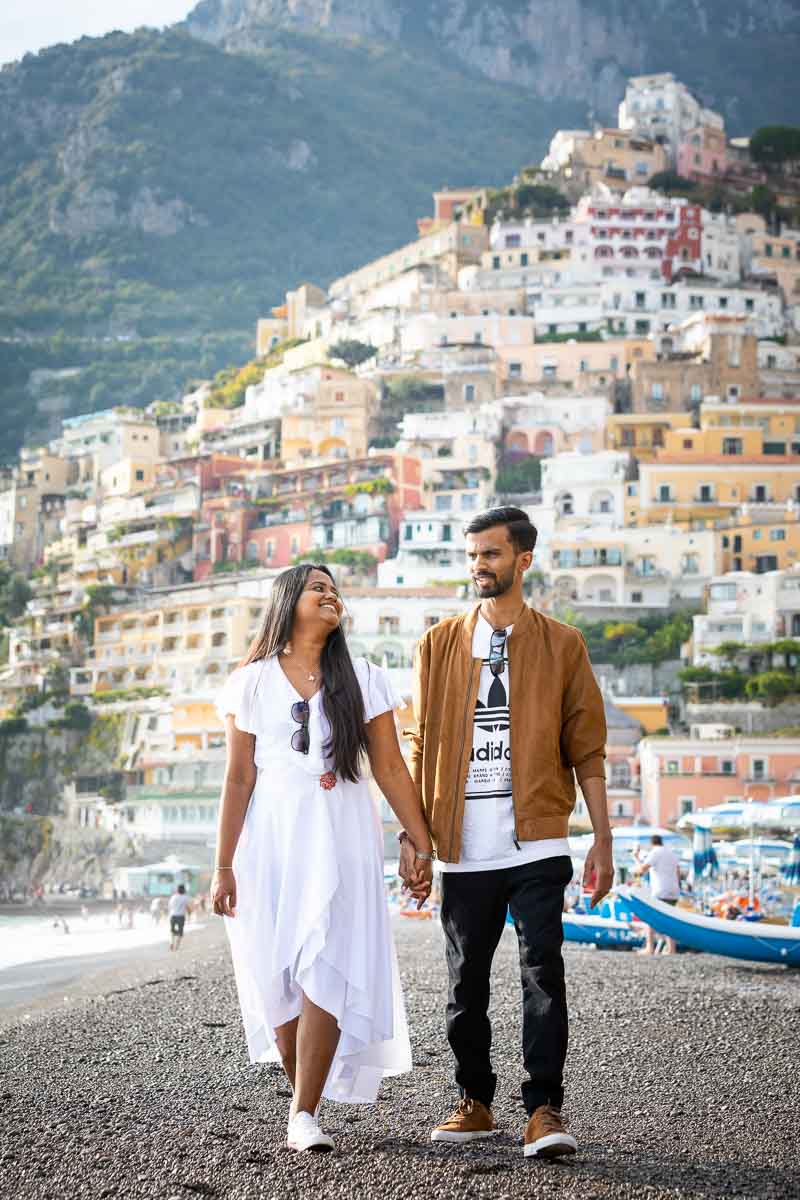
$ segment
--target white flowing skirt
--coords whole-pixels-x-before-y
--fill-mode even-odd
[[[382,1077],[411,1070],[411,1053],[402,993],[384,889],[381,824],[366,782],[354,784],[338,780],[334,789],[324,791],[316,777],[286,761],[259,772],[234,860],[237,894],[236,916],[226,922],[250,1059],[254,1062],[280,1061],[273,1030],[300,1015],[303,994],[335,1017],[342,1036],[322,1095],[331,1100],[353,1103],[374,1102]]]

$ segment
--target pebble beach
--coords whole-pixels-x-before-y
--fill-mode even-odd
[[[251,1066],[247,1060],[224,932],[216,920],[187,940],[179,954],[143,948],[126,964],[98,965],[65,988],[0,1012],[0,1194],[33,1200],[118,1197],[168,1200],[354,1196],[390,1200],[424,1197],[554,1197],[581,1200],[736,1196],[780,1200],[800,1196],[798,1168],[800,973],[700,955],[655,958],[569,946],[565,951],[572,1026],[565,1109],[580,1148],[576,1158],[551,1164],[522,1158],[524,1115],[520,1100],[520,1000],[515,936],[507,929],[494,962],[492,1011],[499,1089],[494,1111],[501,1133],[490,1142],[457,1147],[429,1143],[429,1129],[453,1107],[452,1063],[444,1032],[445,967],[438,923],[397,918],[394,923],[417,1069],[386,1082],[374,1107],[324,1105],[322,1123],[338,1142],[335,1155],[296,1155],[284,1146],[289,1087],[277,1067]]]

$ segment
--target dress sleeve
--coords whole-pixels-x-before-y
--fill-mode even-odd
[[[253,734],[257,732],[254,721],[253,688],[257,675],[249,666],[236,669],[230,676],[218,694],[215,703],[216,711],[223,722],[228,714],[234,715],[236,728],[243,732]]]
[[[382,668],[363,659],[358,662],[357,671],[363,692],[365,711],[365,718],[367,722],[387,711],[393,711],[399,707],[399,703],[393,690],[386,671]]]

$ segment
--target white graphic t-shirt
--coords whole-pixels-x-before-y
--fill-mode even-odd
[[[466,785],[461,855],[458,863],[438,862],[439,869],[445,872],[502,869],[550,857],[570,854],[567,838],[520,842],[515,845],[515,822],[512,792],[509,692],[508,638],[514,626],[507,627],[503,671],[495,676],[488,665],[493,629],[480,613],[473,636],[472,657],[482,659],[482,664],[473,724],[473,743]]]

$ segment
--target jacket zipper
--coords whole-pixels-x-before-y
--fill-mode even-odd
[[[514,826],[512,836],[513,842],[517,850],[521,852],[521,848],[518,836],[517,825],[517,815],[514,784],[514,756],[512,747],[511,765],[512,763],[512,806],[514,817]],[[509,640],[507,641],[508,649],[508,665],[509,681],[508,691],[509,705],[509,745],[511,746],[512,737],[511,728],[511,661]]]
[[[451,836],[450,853],[452,854],[454,845],[455,835],[455,828],[458,803],[458,794],[461,772],[461,764],[465,744],[467,717],[468,716],[473,684],[472,675],[474,675],[474,666],[471,670],[471,675],[467,695],[462,724],[462,734],[459,752],[459,771],[455,787],[454,796],[453,815],[451,827]]]

